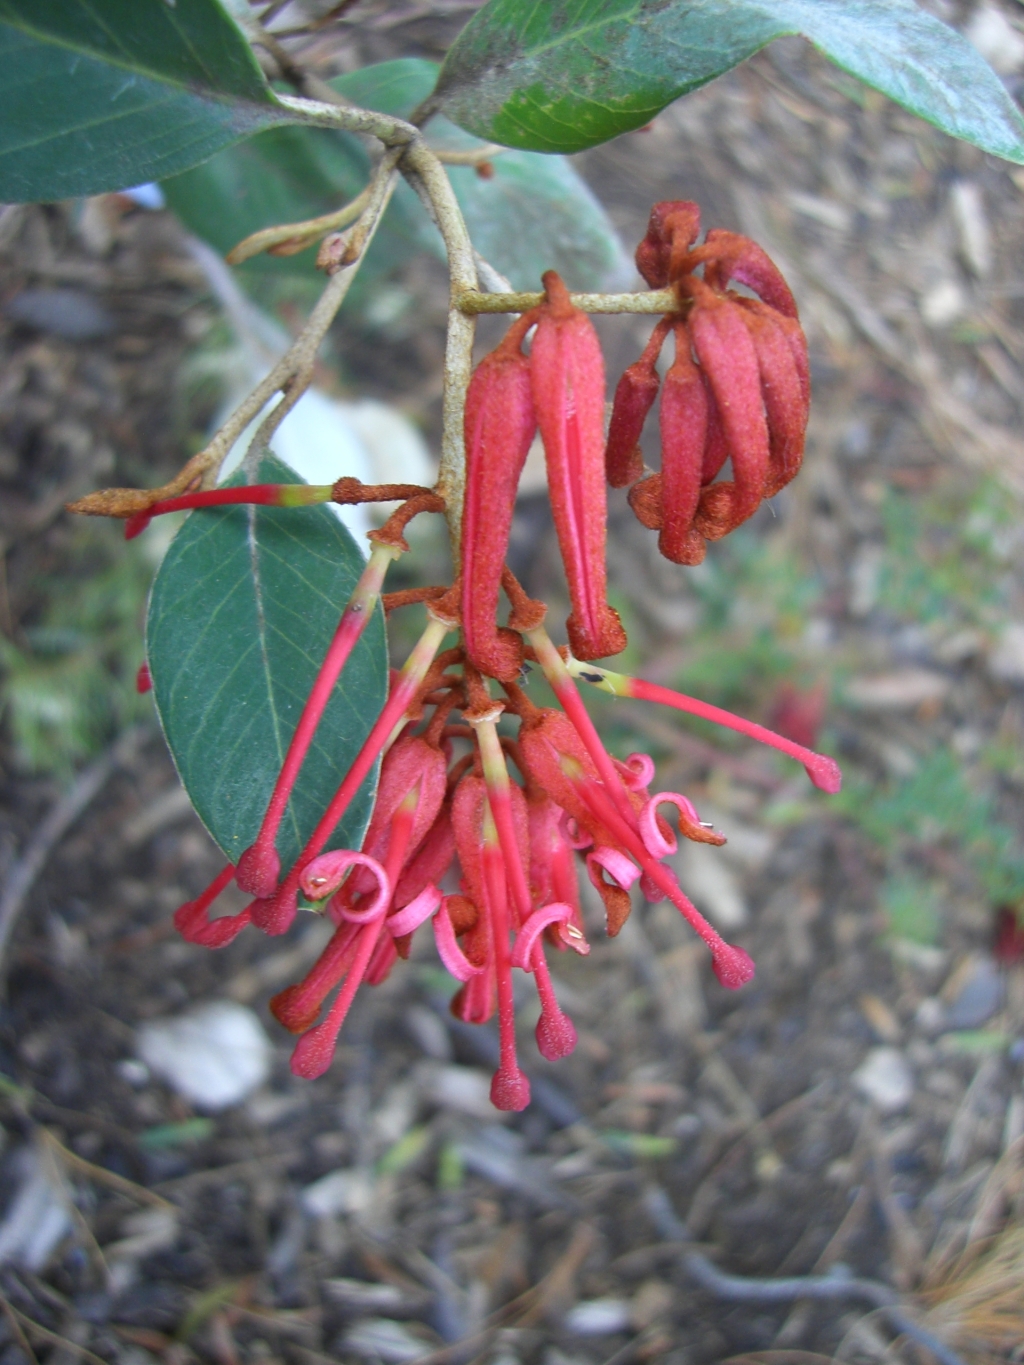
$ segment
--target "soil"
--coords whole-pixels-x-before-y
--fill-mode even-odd
[[[735,1276],[855,1274],[889,1285],[918,1319],[970,1363],[1024,1359],[1024,966],[1011,929],[1024,789],[1024,540],[1019,531],[1024,419],[1024,173],[943,136],[853,83],[798,41],[783,42],[662,114],[649,129],[577,158],[630,247],[658,198],[696,198],[708,225],[748,232],[767,248],[794,287],[810,342],[815,398],[805,470],[711,573],[665,564],[619,494],[611,497],[609,568],[639,673],[664,682],[703,672],[716,698],[810,735],[840,759],[855,797],[829,804],[793,768],[630,702],[593,707],[615,751],[651,750],[661,788],[684,790],[731,838],[721,860],[681,859],[682,881],[758,963],[755,981],[736,994],[717,986],[702,948],[664,905],[636,911],[617,941],[604,941],[596,906],[591,956],[555,964],[556,985],[581,1034],[574,1057],[552,1066],[536,1056],[525,986],[522,1048],[536,1098],[522,1116],[501,1116],[483,1101],[497,1034],[454,1022],[428,946],[356,1002],[330,1073],[311,1084],[289,1074],[290,1040],[266,1012],[267,998],[303,973],[324,940],[318,923],[272,941],[251,933],[217,954],[180,942],[169,918],[219,870],[218,852],[186,805],[150,715],[119,741],[117,715],[100,725],[95,791],[48,848],[6,951],[0,1036],[0,1103],[7,1148],[0,1171],[0,1361],[218,1362],[429,1361],[567,1364],[930,1360],[860,1300],[737,1302],[697,1284],[685,1258],[695,1247]],[[57,585],[109,561],[113,539],[81,540],[62,503],[98,485],[158,482],[200,446],[217,394],[181,378],[190,355],[216,341],[219,311],[174,219],[113,197],[0,212],[0,539],[0,632],[23,652]],[[245,1103],[205,1116],[135,1059],[139,1026],[215,999],[250,1005],[268,1029],[271,1076]],[[339,328],[332,340],[336,390],[393,399],[437,442],[443,281],[416,264],[418,334]],[[320,73],[405,52],[436,53],[466,16],[460,8],[355,5],[304,50]],[[9,722],[1,744],[0,874],[10,889],[68,789],[68,775],[29,770]],[[67,1233],[41,1265],[4,1249],[28,1151],[75,1210]],[[520,501],[514,565],[560,621],[565,597],[545,499]],[[637,355],[646,325],[619,319],[601,325],[612,375]],[[977,7],[946,1],[942,17],[965,24]]]

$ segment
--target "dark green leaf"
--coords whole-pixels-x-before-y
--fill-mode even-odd
[[[0,65],[4,113],[0,129],[0,201],[13,202],[56,199],[113,190],[174,173],[197,164],[229,144],[276,123],[291,121],[267,85],[243,33],[216,0],[49,0],[0,0]]]
[[[232,863],[254,840],[299,714],[364,561],[351,535],[323,505],[303,509],[223,508],[192,513],[174,539],[154,583],[147,622],[147,651],[157,708],[179,775],[204,824]],[[343,671],[306,760],[282,824],[277,846],[285,868],[294,860],[349,767],[386,698],[387,662],[382,613],[378,611]],[[369,816],[374,782],[369,778],[327,847],[357,847]],[[300,482],[288,467],[272,457],[263,462],[262,481]]]
[[[494,177],[483,179],[470,167],[451,167],[451,180],[476,246],[518,288],[535,288],[544,269],[557,268],[574,288],[598,287],[624,270],[624,252],[606,214],[568,161],[560,158],[513,151],[494,160]],[[211,161],[165,183],[168,202],[193,230],[224,254],[246,235],[266,226],[321,215],[355,196],[367,181],[371,164],[362,145],[354,138],[313,129],[286,128],[271,131],[216,156]],[[407,117],[432,91],[439,67],[421,59],[403,59],[367,67],[331,81],[334,88],[358,105]],[[419,248],[443,254],[441,241],[409,187],[402,183],[368,256],[366,274],[378,275]],[[444,118],[435,118],[427,128],[432,144],[460,151],[482,145]],[[257,256],[249,268],[310,275],[314,249],[292,257]]]
[[[670,102],[732,68],[779,36],[802,35],[837,65],[946,132],[1010,160],[1024,163],[1024,119],[995,74],[966,39],[907,0],[546,0],[526,6],[521,0],[490,0],[461,33],[445,60],[438,86],[439,107],[467,130],[510,146],[553,152],[575,152],[644,125]]]

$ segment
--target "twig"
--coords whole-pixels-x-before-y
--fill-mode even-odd
[[[115,769],[128,762],[149,732],[147,727],[136,726],[126,732],[77,776],[70,787],[51,808],[31,837],[25,850],[8,875],[0,899],[0,972],[9,938],[27,897],[55,847],[91,803]]]
[[[226,456],[249,423],[276,393],[283,391],[285,395],[263,421],[250,446],[250,453],[262,452],[280,423],[305,391],[312,377],[316,354],[355,277],[362,260],[362,250],[368,245],[395,188],[396,178],[393,167],[396,158],[393,153],[382,160],[375,173],[367,206],[357,228],[365,224],[359,255],[332,276],[296,341],[221,427],[202,453],[204,463],[203,486],[212,488]]]
[[[570,299],[575,307],[592,314],[665,314],[679,312],[679,303],[673,290],[663,289],[630,293],[570,293]],[[471,314],[522,313],[540,305],[546,296],[538,292],[490,293],[471,291],[459,295],[458,306],[463,312]]]
[[[225,259],[229,265],[238,265],[263,252],[280,255],[290,255],[308,247],[318,238],[330,232],[338,230],[352,222],[366,209],[371,188],[367,187],[340,209],[303,221],[277,225],[256,231],[240,241],[227,254]]]
[[[0,1295],[0,1307],[12,1324],[16,1323],[27,1331],[52,1344],[56,1345],[97,1365],[109,1365],[106,1361],[83,1346],[41,1325],[15,1307],[4,1297]],[[28,1355],[33,1361],[37,1358],[28,1346]],[[17,1334],[22,1337],[22,1333]]]
[[[450,278],[450,296],[444,370],[443,422],[437,491],[444,498],[453,558],[458,563],[465,485],[465,457],[463,423],[466,393],[472,369],[472,355],[475,332],[475,317],[461,309],[461,299],[468,293],[477,293],[478,281],[474,248],[449,178],[434,153],[421,138],[407,149],[402,162],[403,171],[412,186],[429,205],[446,247]]]
[[[0,1296],[0,1308],[7,1319],[16,1338],[32,1365],[38,1365],[37,1358],[23,1328],[18,1315],[5,1297]]]
[[[40,1125],[38,1131],[53,1155],[62,1162],[80,1171],[89,1178],[98,1182],[136,1202],[148,1204],[166,1211],[177,1212],[175,1205],[152,1191],[114,1172],[90,1162],[62,1144],[50,1130]]]
[[[967,1365],[962,1357],[926,1329],[918,1325],[902,1306],[898,1293],[879,1281],[837,1275],[787,1277],[775,1279],[729,1275],[719,1270],[707,1257],[687,1247],[692,1241],[689,1229],[676,1213],[665,1191],[657,1186],[649,1186],[644,1199],[646,1210],[660,1233],[667,1238],[681,1243],[680,1260],[683,1270],[703,1288],[717,1297],[736,1302],[761,1303],[780,1303],[803,1299],[824,1301],[846,1298],[860,1299],[870,1303],[884,1314],[897,1332],[906,1335],[932,1353],[942,1365]]]

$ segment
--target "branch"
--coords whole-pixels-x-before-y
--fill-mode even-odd
[[[671,314],[680,312],[680,303],[672,288],[632,293],[570,293],[570,299],[574,306],[585,312],[593,314]],[[459,309],[468,314],[524,313],[544,302],[545,294],[532,292],[506,293],[485,293],[474,290],[463,293],[458,300]]]

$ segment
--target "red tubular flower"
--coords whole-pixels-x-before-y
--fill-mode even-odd
[[[674,285],[682,318],[677,321],[677,361],[662,398],[662,473],[634,484],[628,501],[641,523],[660,532],[659,550],[674,562],[696,564],[704,557],[704,539],[718,539],[749,518],[764,498],[772,496],[794,476],[802,459],[810,391],[806,346],[791,291],[765,252],[748,238],[723,230],[711,230],[702,246],[694,246],[700,223],[696,205],[667,201],[653,208],[647,234],[637,251],[637,265],[652,288]],[[624,440],[615,447],[614,476],[624,484],[641,475],[642,465],[628,460]],[[643,399],[632,376],[624,386],[624,413]],[[751,300],[728,290],[733,279],[751,288],[759,297]],[[685,329],[697,358],[691,370],[680,335]],[[717,473],[731,456],[733,478],[716,484]],[[705,386],[702,403],[697,380]],[[703,267],[703,280],[694,273]]]
[[[704,559],[704,538],[692,525],[700,498],[708,430],[708,399],[704,380],[690,353],[690,336],[685,324],[675,325],[675,360],[666,377],[660,412],[661,442],[661,489],[662,519],[658,548],[669,561],[681,564],[698,564]]]
[[[809,408],[809,381],[805,338],[799,325],[756,300],[742,300],[743,316],[753,341],[759,368],[762,398],[768,423],[770,455],[763,496],[771,497],[792,480],[802,463]]]
[[[459,784],[453,804],[453,822],[460,861],[474,901],[482,910],[481,925],[489,939],[489,966],[483,970],[493,979],[497,999],[500,1051],[499,1067],[492,1081],[491,1100],[498,1109],[518,1111],[526,1107],[530,1098],[529,1082],[518,1065],[515,1035],[514,1002],[511,976],[510,919],[504,860],[483,780],[473,774],[468,774]],[[465,989],[467,1000],[483,990],[470,981]]]
[[[517,677],[522,663],[522,640],[515,632],[497,627],[496,620],[501,576],[507,548],[518,481],[537,426],[531,386],[530,363],[520,350],[522,339],[535,320],[533,312],[517,319],[498,347],[481,361],[470,380],[465,407],[466,487],[461,538],[462,620],[464,643],[469,659],[481,672],[505,682]]]
[[[443,752],[426,738],[412,733],[400,737],[388,752],[382,764],[374,808],[363,842],[363,851],[383,863],[387,862],[394,837],[395,819],[403,802],[414,792],[418,793],[407,839],[407,849],[393,876],[396,886],[403,870],[419,848],[439,815],[446,793],[447,761]],[[395,896],[399,905],[408,903]]]
[[[427,627],[393,684],[387,702],[346,775],[291,870],[272,896],[256,900],[251,907],[253,922],[266,933],[275,935],[288,931],[297,911],[297,896],[302,870],[317,856],[343,816],[356,793],[413,701],[446,633],[453,627],[451,622],[435,614],[431,607]]]
[[[605,669],[592,664],[582,665],[571,658],[567,668],[575,676],[614,695],[658,702],[736,731],[789,755],[802,763],[813,784],[827,794],[836,794],[841,788],[842,776],[838,764],[829,756],[815,752],[758,724],[713,705],[662,686]]]
[[[206,507],[243,504],[282,507],[306,506],[331,501],[333,486],[255,484],[197,491],[154,502],[144,511],[127,517],[125,521],[125,539],[129,540],[137,536],[148,527],[153,517],[175,511]]]
[[[260,898],[269,898],[276,891],[280,869],[280,860],[275,847],[277,835],[302,764],[340,673],[373,614],[388,566],[401,553],[393,545],[374,544],[367,564],[345,609],[294,731],[256,840],[239,858],[237,876],[239,887]]]
[[[496,828],[517,934],[516,948],[512,956],[513,964],[534,973],[542,1008],[536,1032],[539,1051],[550,1061],[569,1055],[577,1044],[576,1030],[558,1004],[539,936],[548,927],[560,926],[564,944],[581,952],[590,952],[580,928],[572,922],[573,910],[571,903],[558,904],[555,914],[551,905],[534,905],[527,877],[529,819],[526,800],[521,790],[510,782],[495,724],[498,708],[466,715],[476,732],[491,816]]]
[[[603,417],[605,397],[604,367],[599,342],[589,318],[572,305],[565,286],[554,271],[548,271],[543,278],[549,300],[538,323],[531,354],[531,375],[537,416],[545,448],[550,499],[573,608],[566,626],[574,653],[584,660],[618,654],[628,643],[617,614],[606,602],[606,504]]]
[[[184,904],[175,912],[174,919],[175,928],[186,941],[214,949],[226,946],[250,923],[251,916],[248,908],[234,916],[226,916],[213,920],[208,919],[208,908],[235,877],[235,868],[229,864],[195,900]]]
[[[708,539],[718,539],[754,514],[762,500],[768,468],[769,450],[768,430],[762,399],[757,355],[741,309],[736,302],[719,296],[699,280],[688,276],[681,284],[694,296],[695,304],[687,323],[695,351],[714,394],[732,464],[734,480],[710,485],[703,494],[696,520],[697,529]]]
[[[644,463],[639,444],[645,422],[657,396],[660,384],[656,362],[672,324],[666,317],[657,325],[641,357],[625,370],[616,388],[605,451],[606,480],[614,488],[627,487],[642,476]]]

